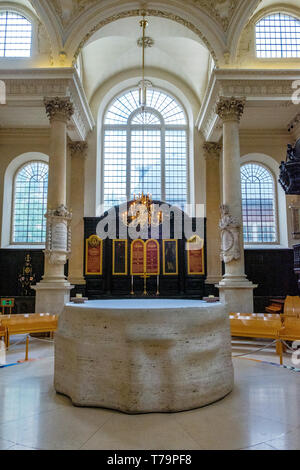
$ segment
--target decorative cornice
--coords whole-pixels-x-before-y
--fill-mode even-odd
[[[221,155],[222,147],[222,145],[218,143],[212,142],[206,142],[203,146],[204,152],[204,156],[205,160],[219,160]]]
[[[74,106],[69,97],[59,98],[61,97],[50,98],[48,97],[44,99],[45,106],[47,115],[50,121],[50,122],[56,119],[67,121],[70,120],[74,113]]]
[[[72,157],[76,157],[78,156],[85,159],[88,146],[87,142],[83,141],[78,141],[76,142],[70,142],[68,145]]]
[[[220,98],[216,106],[216,114],[221,118],[223,122],[230,121],[235,121],[235,120],[239,122],[243,114],[246,101],[244,98],[237,98],[233,97],[229,98],[224,97],[220,97]]]

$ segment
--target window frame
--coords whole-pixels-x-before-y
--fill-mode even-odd
[[[260,12],[256,17],[254,23],[253,31],[254,39],[254,55],[257,60],[262,61],[271,61],[275,62],[280,61],[299,61],[300,57],[258,57],[257,44],[257,26],[259,22],[268,17],[273,15],[280,14],[293,18],[300,21],[300,17],[298,12],[294,11],[283,10],[279,10],[271,10]]]
[[[30,21],[32,29],[31,34],[31,40],[30,55],[27,57],[18,56],[14,57],[0,57],[0,61],[28,61],[33,59],[33,56],[37,54],[38,48],[37,44],[38,28],[38,21],[32,12],[25,7],[24,8],[20,5],[6,3],[0,5],[0,13],[7,12],[15,13],[25,18],[29,23]]]
[[[49,174],[49,163],[45,161],[41,160],[30,160],[19,166],[15,172],[13,178],[12,192],[11,207],[11,213],[10,236],[10,246],[19,247],[33,246],[36,247],[45,246],[46,240],[43,242],[15,242],[13,239],[15,219],[15,214],[16,192],[16,180],[18,175],[22,170],[24,168],[34,163],[41,163],[48,166],[48,176]],[[48,199],[48,194],[47,197]]]
[[[164,119],[160,112],[154,108],[146,107],[145,110],[157,115],[161,122],[161,126],[155,125],[129,125],[136,114],[141,113],[141,107],[135,109],[128,118],[126,124],[105,124],[106,117],[109,110],[115,101],[119,98],[127,94],[128,92],[138,90],[137,86],[132,86],[125,89],[113,97],[105,108],[102,117],[102,123],[100,136],[101,140],[101,185],[100,202],[105,211],[109,210],[105,208],[104,191],[104,185],[105,145],[105,130],[122,130],[127,132],[126,145],[126,197],[128,202],[132,199],[130,191],[131,187],[130,157],[131,145],[131,133],[133,128],[155,130],[159,129],[161,134],[161,202],[167,202],[163,198],[165,195],[165,136],[166,130],[184,130],[186,133],[186,204],[190,204],[190,143],[191,133],[188,115],[186,110],[181,101],[172,93],[160,87],[151,87],[151,90],[163,93],[173,99],[180,106],[185,118],[186,123],[183,125],[176,125],[166,124]]]
[[[251,160],[241,163],[241,171],[244,166],[251,165],[256,165],[261,167],[265,169],[270,175],[272,179],[273,185],[273,197],[275,216],[274,218],[275,228],[276,241],[272,242],[261,241],[259,242],[246,242],[243,235],[244,247],[250,247],[255,246],[253,247],[279,246],[280,244],[279,218],[278,190],[277,189],[276,179],[273,171],[266,165],[258,161]],[[244,216],[242,211],[242,223]],[[242,208],[243,210],[243,196],[242,199]],[[242,180],[241,182],[241,191],[242,189]],[[244,222],[243,225],[244,228]]]

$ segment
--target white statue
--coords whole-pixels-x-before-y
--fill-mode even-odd
[[[221,211],[221,218],[219,226],[221,231],[221,258],[226,264],[236,260],[240,259],[241,255],[240,248],[240,223],[236,217],[231,216],[228,205],[223,205],[220,207]]]

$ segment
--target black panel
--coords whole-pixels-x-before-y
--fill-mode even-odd
[[[254,291],[255,312],[264,312],[267,305],[268,307],[271,298],[284,298],[288,295],[298,295],[297,280],[296,276],[293,270],[294,266],[294,255],[292,249],[268,249],[264,250],[254,249],[245,249],[245,268],[248,279],[259,286]]]
[[[33,273],[37,282],[41,280],[44,270],[44,255],[42,250],[5,249],[0,249],[0,296],[5,297],[12,297],[19,296],[21,293],[20,285],[18,281],[19,276],[22,272],[22,269],[25,263],[25,257],[29,252],[32,262]],[[36,295],[34,290],[31,291],[32,296]]]

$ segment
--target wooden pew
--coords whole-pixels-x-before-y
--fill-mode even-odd
[[[232,336],[240,337],[261,338],[265,338],[272,339],[277,341],[277,352],[280,356],[280,363],[283,364],[283,351],[284,349],[282,341],[295,341],[300,340],[300,297],[296,297],[288,296],[285,301],[284,308],[284,314],[249,314],[231,313],[230,316],[231,330]]]
[[[6,343],[7,349],[9,346],[9,339],[11,335],[27,334],[38,333],[51,333],[56,331],[58,326],[58,316],[49,314],[25,314],[23,315],[10,315],[0,316],[0,321],[1,325],[5,328],[6,336]]]

